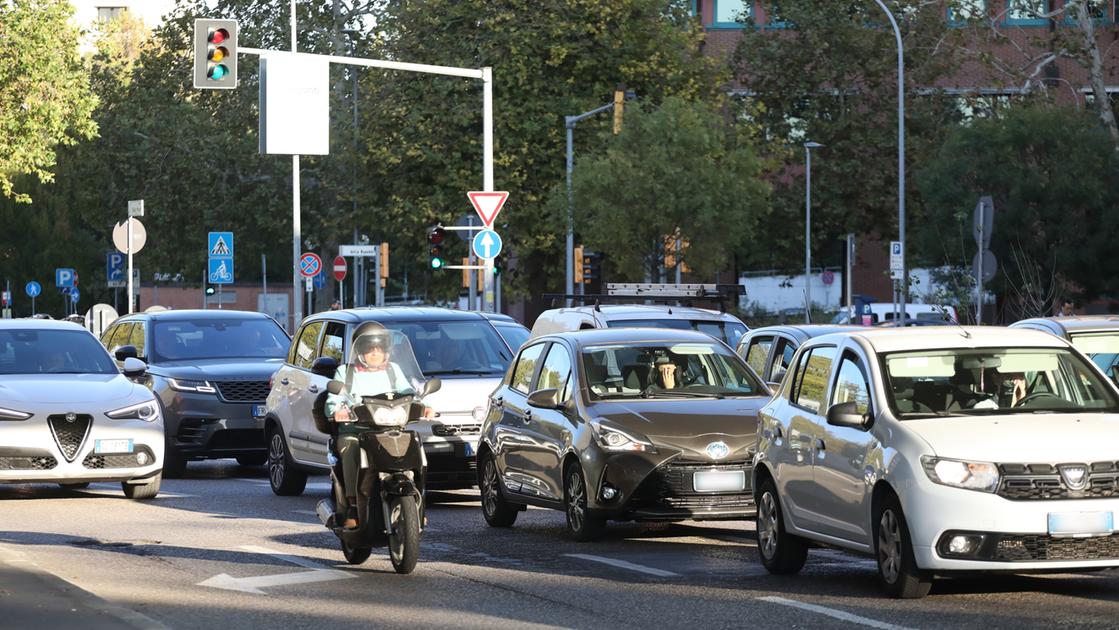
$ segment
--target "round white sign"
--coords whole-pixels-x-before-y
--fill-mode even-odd
[[[131,253],[135,254],[141,250],[146,243],[146,231],[142,223],[134,217],[127,220],[132,223],[132,244]],[[120,222],[114,227],[112,236],[114,244],[121,253],[129,253],[128,242],[128,225],[124,222]]]

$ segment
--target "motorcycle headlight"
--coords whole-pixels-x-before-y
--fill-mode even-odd
[[[159,408],[155,400],[133,405],[107,412],[105,415],[110,418],[119,420],[126,419],[141,420],[147,422],[154,422],[159,416]]]
[[[5,408],[0,408],[0,421],[7,420],[24,420],[31,417],[34,414]]]
[[[408,417],[407,408],[404,406],[396,406],[394,407],[380,407],[375,410],[373,414],[374,423],[379,426],[403,426],[407,421]]]
[[[168,381],[173,390],[186,392],[209,393],[215,393],[216,389],[208,381],[202,380],[196,380],[169,378]]]
[[[922,462],[926,473],[931,481],[943,485],[965,489],[993,493],[998,487],[1000,478],[997,466],[993,463],[964,461],[926,456],[922,456]]]
[[[605,425],[599,422],[592,422],[591,425],[597,442],[602,449],[612,452],[655,452],[654,446],[646,439],[640,438],[617,428]]]

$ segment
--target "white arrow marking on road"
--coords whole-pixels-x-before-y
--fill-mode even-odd
[[[587,554],[564,554],[565,556],[580,559],[596,562],[643,573],[659,577],[674,577],[680,574],[669,571],[646,566],[621,560],[606,557]]]
[[[242,546],[241,549],[254,553],[266,555],[300,566],[311,569],[311,571],[242,578],[236,578],[223,573],[199,583],[196,585],[255,594],[267,595],[261,588],[328,581],[359,577],[348,572],[328,568],[304,558],[255,546]]]
[[[491,251],[496,242],[488,231],[482,235],[480,243],[484,249],[485,253],[484,258],[493,258]]]
[[[849,622],[882,630],[911,630],[910,628],[856,615],[840,610],[818,605],[810,604],[775,596],[758,597],[762,601],[792,607]]]

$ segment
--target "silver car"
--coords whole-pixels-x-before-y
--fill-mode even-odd
[[[0,320],[0,455],[0,483],[25,482],[55,482],[65,487],[82,488],[93,482],[120,482],[127,498],[149,499],[158,495],[164,451],[164,430],[160,410],[150,389],[133,381],[144,377],[147,365],[135,358],[125,361],[122,374],[104,348],[94,336],[76,324],[41,320]]]

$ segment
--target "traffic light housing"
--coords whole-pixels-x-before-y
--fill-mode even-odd
[[[624,113],[625,93],[624,87],[620,86],[614,93],[613,124],[613,135],[620,135]]]
[[[573,266],[573,280],[574,284],[580,284],[584,283],[583,262],[584,249],[582,245],[574,247]]]
[[[444,256],[444,243],[446,235],[446,231],[441,225],[437,225],[428,232],[427,239],[429,244],[430,266],[433,269],[440,269],[445,265]]]
[[[585,251],[582,256],[582,271],[584,287],[584,292],[590,294],[600,293],[602,276],[602,266],[605,255],[600,252],[589,252]]]
[[[207,296],[211,296],[215,294],[216,290],[214,286],[207,286],[205,289],[205,295]]]
[[[238,25],[237,20],[195,19],[194,46],[194,87],[201,89],[233,89],[237,87],[237,51]]]
[[[380,276],[383,280],[389,278],[389,244],[383,241],[380,245]]]

